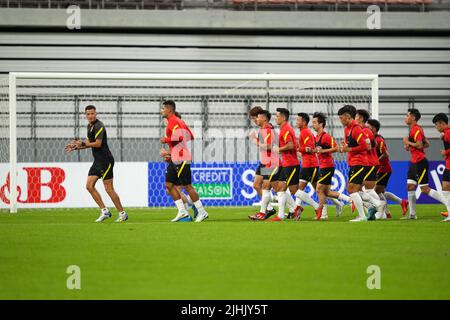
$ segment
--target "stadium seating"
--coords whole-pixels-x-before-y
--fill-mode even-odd
[[[234,4],[296,4],[312,4],[310,5],[319,4],[368,4],[366,5],[373,4],[381,5],[390,4],[406,5],[427,4],[431,4],[434,0],[232,0]]]
[[[429,5],[440,6],[448,6],[448,2],[441,0],[0,0],[0,7],[21,8],[65,8],[70,5],[77,5],[81,8],[96,9],[158,9],[178,10],[186,8],[222,9],[271,10],[269,9],[280,10],[286,9],[291,10],[305,10],[339,8],[347,8],[347,10],[353,10],[359,7],[373,4],[382,6],[386,9],[389,7],[396,7],[400,10],[405,10],[409,8],[424,8]]]

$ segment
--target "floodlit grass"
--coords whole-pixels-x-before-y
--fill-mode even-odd
[[[334,217],[333,207],[329,208],[330,221],[324,222],[312,221],[313,211],[307,207],[302,221],[288,221],[278,223],[247,220],[247,215],[254,212],[255,208],[208,208],[210,219],[202,223],[172,223],[168,221],[175,215],[175,209],[128,209],[130,220],[125,223],[113,223],[116,216],[100,224],[94,223],[99,211],[92,209],[21,210],[19,214],[0,213],[0,299],[450,299],[450,223],[440,223],[442,206],[420,205],[417,210],[419,219],[415,221],[400,221],[400,207],[390,206],[394,218],[390,221],[348,223],[352,216],[348,207],[340,218]],[[366,285],[368,277],[367,268],[375,264],[381,268],[381,290],[369,290]],[[66,286],[69,265],[78,265],[81,271],[81,290],[69,290]]]

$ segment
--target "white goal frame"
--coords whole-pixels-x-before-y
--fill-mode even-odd
[[[9,72],[9,137],[10,141],[9,145],[10,165],[10,213],[17,213],[17,145],[16,92],[16,85],[17,79],[64,79],[68,80],[72,79],[85,80],[200,80],[211,81],[215,80],[254,81],[315,81],[319,80],[344,81],[371,81],[371,96],[372,118],[378,119],[379,111],[378,88],[378,74],[266,74],[187,74],[165,73],[72,73],[50,72]]]

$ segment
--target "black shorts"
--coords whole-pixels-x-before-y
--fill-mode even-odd
[[[295,185],[299,183],[299,176],[300,166],[296,166],[282,167],[280,170],[279,182],[280,181],[286,182],[288,186],[290,186]]]
[[[391,174],[391,172],[381,172],[377,173],[377,179],[376,184],[385,187],[387,187]]]
[[[367,166],[365,167],[364,176],[364,181],[368,181],[372,182],[373,181],[377,181],[377,173],[379,166]]]
[[[418,185],[427,185],[429,181],[428,174],[429,176],[429,165],[428,161],[425,157],[423,160],[417,163],[414,163],[410,162],[409,168],[408,170],[407,179],[415,181]]]
[[[448,182],[450,182],[450,171],[449,169],[445,169],[444,172],[443,177],[443,181]]]
[[[299,176],[299,180],[302,180],[310,183],[314,183],[317,182],[319,174],[319,167],[310,167],[308,168],[301,168],[300,174]]]
[[[99,177],[103,180],[108,180],[113,178],[114,159],[108,159],[104,161],[95,161],[92,165],[89,170],[88,176],[95,176]]]
[[[167,165],[166,172],[165,181],[171,183],[175,185],[184,185],[182,186],[190,185],[192,180],[191,173],[191,164],[186,161],[183,162],[179,164],[174,164],[173,162],[169,162],[168,167]]]
[[[261,164],[258,168],[260,170],[259,173],[263,178],[263,180],[268,180],[271,182],[275,182],[279,180],[280,175],[280,171],[281,171],[279,167],[275,167],[271,168],[265,166]]]
[[[330,185],[332,184],[332,180],[335,170],[335,168],[333,167],[330,167],[326,168],[320,168],[319,173],[318,181],[317,182],[323,185]]]
[[[355,166],[350,166],[349,168],[348,179],[348,183],[354,183],[352,184],[362,185],[364,180],[365,172],[365,166],[357,165]]]

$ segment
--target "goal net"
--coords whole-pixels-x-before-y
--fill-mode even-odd
[[[85,181],[93,159],[90,149],[65,153],[63,147],[73,139],[86,138],[87,130],[84,108],[89,104],[97,107],[98,119],[105,124],[109,146],[115,159],[114,183],[125,207],[168,206],[173,204],[165,190],[164,181],[166,164],[159,155],[161,145],[160,138],[165,136],[165,122],[160,113],[162,102],[169,99],[176,102],[176,109],[196,137],[188,144],[193,156],[192,167],[193,184],[206,205],[227,206],[252,205],[260,199],[251,185],[259,157],[259,151],[249,139],[249,134],[257,129],[247,114],[253,106],[260,106],[274,114],[279,107],[287,108],[291,114],[289,121],[295,129],[296,113],[305,112],[311,115],[318,110],[328,116],[326,130],[339,142],[344,136],[336,111],[346,103],[369,110],[374,118],[378,117],[377,75],[292,75],[250,74],[230,75],[186,74],[103,74],[15,73],[0,79],[0,208],[14,211],[18,208],[67,207],[95,207],[94,203],[85,188]],[[338,169],[333,180],[333,189],[344,191],[347,166],[343,155],[334,154]],[[100,181],[97,186],[107,204],[112,206]],[[9,175],[13,166],[17,171],[15,175]],[[278,131],[274,116],[271,122]],[[10,186],[17,185],[15,192]],[[11,129],[10,123],[16,123]],[[11,145],[18,150],[10,149]]]

